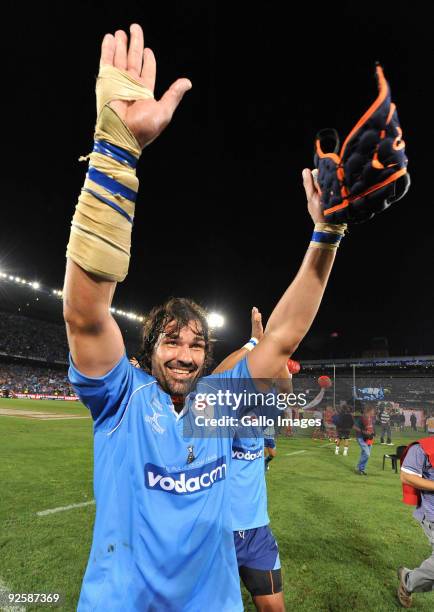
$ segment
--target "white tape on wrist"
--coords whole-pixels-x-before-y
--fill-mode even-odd
[[[254,337],[253,337],[241,348],[243,348],[249,351],[252,351],[258,343],[258,339]]]

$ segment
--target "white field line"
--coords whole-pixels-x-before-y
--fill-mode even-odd
[[[39,516],[44,516],[64,511],[81,507],[83,507],[95,504],[95,500],[91,500],[91,501],[73,504],[66,506],[62,507],[58,507],[37,512],[36,514]]]
[[[12,592],[3,581],[0,576],[0,612],[26,612],[25,608],[21,606],[17,606],[1,605],[1,601],[7,601],[7,596]]]
[[[306,450],[298,450],[300,451],[296,451],[289,453],[284,454],[287,456],[299,454],[307,452]]]

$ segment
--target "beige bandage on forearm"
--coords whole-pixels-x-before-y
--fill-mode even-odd
[[[85,270],[107,280],[114,281],[123,281],[127,274],[130,257],[132,222],[134,218],[135,198],[126,197],[90,179],[87,175],[72,221],[70,238],[67,248],[67,256]],[[141,148],[135,137],[124,122],[108,104],[115,100],[131,101],[135,100],[153,98],[153,93],[125,72],[110,66],[101,66],[96,85],[97,119],[95,130],[95,141],[104,141],[122,149],[138,159],[141,153]],[[118,183],[135,194],[138,190],[138,181],[134,168],[110,156],[93,151],[89,156],[89,169],[95,170]]]

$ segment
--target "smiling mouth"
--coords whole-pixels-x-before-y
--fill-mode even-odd
[[[171,373],[176,375],[178,377],[186,378],[193,374],[194,370],[189,370],[180,368],[176,368],[168,366],[166,366],[168,370],[169,369]]]

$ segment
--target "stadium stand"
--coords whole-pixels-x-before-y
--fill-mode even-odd
[[[68,352],[65,329],[62,316],[61,290],[48,289],[38,283],[0,273],[0,392],[41,393],[68,395],[72,393],[66,378]],[[317,377],[326,374],[336,383],[326,392],[324,402],[337,406],[343,402],[351,403],[356,400],[381,402],[386,401],[392,402],[403,409],[423,410],[426,415],[434,411],[434,355],[423,356],[387,357],[378,355],[374,357],[316,360],[301,360],[302,370],[294,379],[294,384],[298,391],[306,391],[308,403],[318,394]],[[138,355],[143,317],[113,307],[112,311],[120,326],[125,342],[128,356]],[[220,352],[227,350],[225,342],[221,341]],[[227,353],[234,349],[228,345]]]
[[[67,380],[68,352],[66,334],[62,314],[61,292],[56,290],[48,290],[35,283],[11,280],[18,277],[6,277],[2,275],[0,289],[0,396],[11,397],[15,394],[64,396],[69,397],[74,394]],[[122,311],[114,313],[122,330],[126,344],[127,354],[132,355],[136,354],[140,343],[141,317]]]
[[[65,331],[64,326],[10,313],[0,312],[0,353],[9,356],[30,358],[52,362],[66,363],[68,351]]]
[[[38,394],[59,395],[64,396],[73,395],[72,389],[68,382],[66,371],[58,371],[48,368],[39,367],[34,365],[0,364],[0,392],[3,396],[7,396],[15,394]]]

